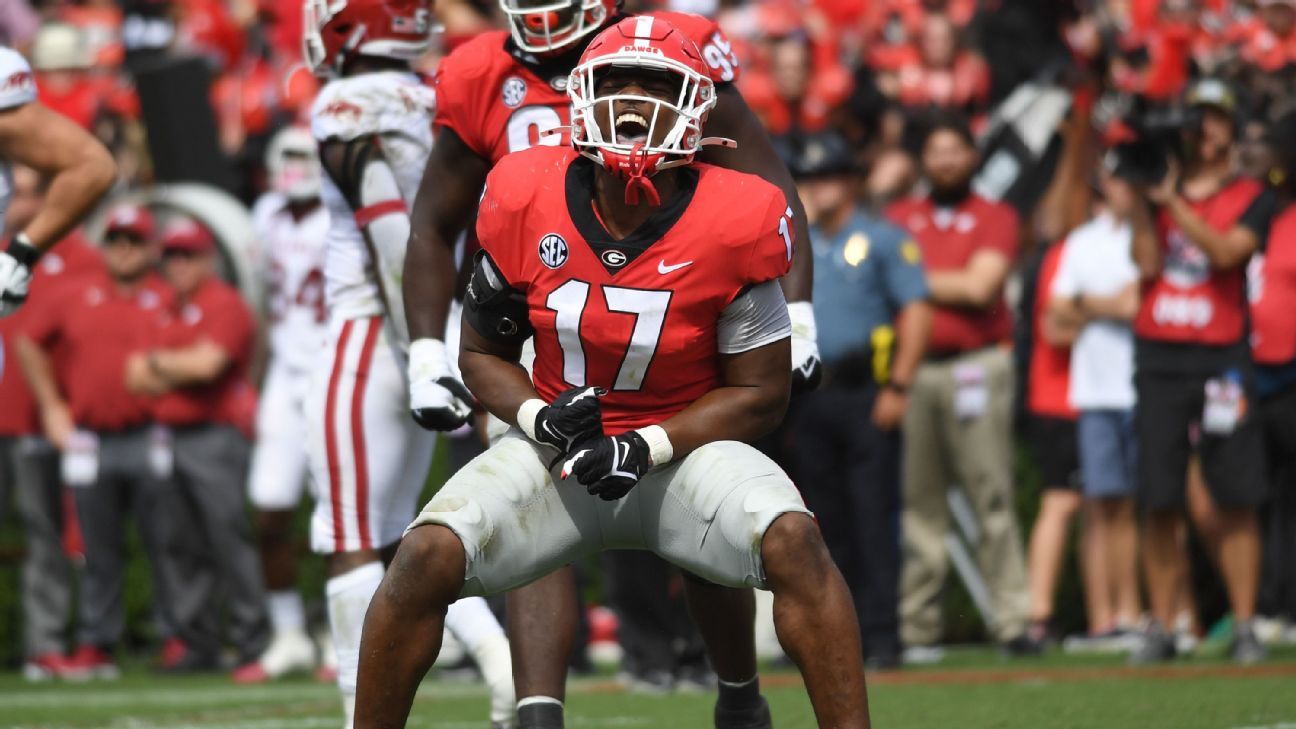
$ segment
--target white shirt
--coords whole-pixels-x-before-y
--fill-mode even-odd
[[[36,87],[32,71],[25,58],[12,49],[0,45],[0,110],[7,110],[35,101],[37,97]],[[4,231],[6,214],[11,200],[13,186],[11,169],[7,160],[0,159],[0,231]]]
[[[264,277],[269,318],[269,339],[273,364],[305,371],[313,367],[327,338],[324,270],[326,237],[329,229],[329,214],[322,204],[298,221],[289,211],[287,199],[280,193],[268,192],[258,199],[251,212],[258,246],[259,269]]]
[[[1080,410],[1109,409],[1127,410],[1135,406],[1136,398],[1133,384],[1134,362],[1134,341],[1129,323],[1096,319],[1082,329],[1072,346],[1069,398],[1072,406]],[[1051,290],[1051,297],[1070,298],[1078,294],[1107,297],[1114,295],[1138,279],[1138,271],[1131,257],[1132,228],[1104,213],[1076,229],[1067,237]]]
[[[374,134],[381,138],[383,152],[396,176],[401,195],[408,209],[412,207],[426,161],[432,147],[431,121],[435,103],[434,91],[411,72],[385,71],[332,80],[321,89],[312,106],[311,125],[313,135],[320,143],[334,138],[345,141]],[[321,197],[330,216],[325,266],[326,296],[331,318],[350,319],[384,315],[385,310],[375,269],[350,207],[330,178],[326,174],[322,182]],[[389,286],[400,296],[400,281],[387,281],[383,284]]]

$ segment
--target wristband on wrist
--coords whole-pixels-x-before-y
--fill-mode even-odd
[[[883,385],[884,389],[890,390],[902,395],[908,395],[910,389],[910,385],[890,380]]]
[[[516,418],[518,427],[532,440],[536,440],[535,424],[537,415],[544,408],[548,406],[542,399],[532,398],[523,402],[517,412]]]
[[[642,437],[649,447],[651,465],[656,466],[663,465],[670,462],[673,458],[673,447],[665,430],[660,425],[653,425],[638,429],[634,431]]]
[[[40,256],[41,252],[24,232],[19,232],[12,239],[6,250],[7,253],[30,270]]]

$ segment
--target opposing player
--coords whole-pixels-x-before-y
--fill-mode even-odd
[[[329,78],[312,106],[311,124],[326,175],[320,193],[329,214],[324,270],[329,339],[316,365],[309,401],[309,457],[316,502],[312,523],[312,547],[328,556],[327,602],[348,726],[352,716],[361,627],[368,604],[411,517],[430,465],[435,436],[419,428],[407,414],[404,369],[408,339],[400,293],[400,279],[409,227],[408,213],[432,140],[429,121],[434,95],[411,70],[408,61],[426,51],[430,30],[429,5],[419,0],[312,0],[305,5],[304,52],[315,73]],[[511,724],[513,696],[508,643],[483,599],[462,600],[449,608],[445,624],[473,655],[492,689],[492,720],[498,727]]]
[[[504,158],[489,175],[476,226],[482,248],[467,290],[460,364],[467,384],[490,412],[516,427],[452,478],[412,524],[366,618],[358,699],[357,727],[403,727],[419,681],[438,653],[442,609],[461,595],[494,594],[527,583],[583,554],[610,548],[647,549],[706,579],[734,587],[754,586],[773,590],[779,637],[804,674],[820,726],[856,729],[869,726],[859,635],[850,596],[793,484],[773,462],[743,442],[769,433],[781,419],[789,396],[789,318],[777,280],[790,268],[793,241],[785,195],[759,177],[693,163],[716,92],[698,47],[664,20],[640,16],[622,20],[592,41],[569,79],[574,121],[570,148],[536,148]],[[534,333],[534,382],[518,365],[522,342]]]
[[[308,431],[306,414],[311,372],[327,340],[323,267],[329,216],[320,199],[321,171],[315,141],[308,129],[287,126],[270,140],[265,158],[269,189],[253,206],[253,222],[259,247],[259,268],[265,279],[270,357],[261,394],[249,480],[249,497],[257,513],[256,522],[274,637],[259,659],[235,672],[235,681],[252,683],[276,678],[292,671],[309,670],[315,665],[316,650],[307,632],[301,595],[296,591],[296,554],[292,538],[292,516],[302,497],[307,471],[307,452],[301,435]]]
[[[413,227],[405,274],[405,294],[411,325],[410,403],[415,416],[426,428],[447,429],[461,422],[462,401],[444,384],[452,381],[454,351],[447,354],[443,327],[454,287],[453,246],[470,223],[487,173],[504,155],[538,145],[564,145],[571,118],[566,86],[569,75],[593,34],[622,18],[619,0],[500,0],[510,30],[485,33],[457,48],[442,62],[437,79],[437,145],[430,157],[413,213]],[[716,83],[717,99],[704,133],[736,140],[737,148],[713,147],[702,154],[705,161],[761,176],[784,190],[793,212],[789,222],[798,240],[809,241],[795,185],[763,129],[734,86],[740,68],[728,41],[713,22],[692,14],[661,13],[702,50],[708,76]],[[518,693],[522,704],[536,701],[553,705],[525,710],[520,716],[524,729],[538,728],[527,723],[531,712],[559,713],[565,685],[563,667],[575,634],[577,613],[570,571],[561,571],[509,596],[508,604]],[[741,636],[723,610],[710,610],[721,603],[740,602],[755,616],[750,590],[737,594],[687,578],[690,610],[712,649],[711,656],[722,682],[722,702],[734,682],[745,684],[735,696],[744,696],[755,670],[755,653],[750,637]],[[812,255],[798,255],[783,283],[793,327],[791,363],[796,386],[812,386],[820,374],[810,299]],[[738,725],[764,726],[768,723],[746,718]]]
[[[0,317],[16,311],[26,298],[36,261],[42,252],[64,237],[111,186],[115,177],[115,166],[107,150],[78,125],[39,104],[33,72],[26,60],[14,50],[0,45],[0,230],[12,189],[10,163],[19,163],[34,169],[48,182],[45,202],[35,217],[0,250]]]

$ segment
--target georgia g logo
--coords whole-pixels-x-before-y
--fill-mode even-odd
[[[564,265],[569,255],[567,243],[561,236],[555,233],[551,233],[544,236],[539,242],[538,251],[541,262],[550,269],[557,269]]]

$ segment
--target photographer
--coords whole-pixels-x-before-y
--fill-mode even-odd
[[[1242,664],[1260,660],[1265,654],[1252,629],[1258,579],[1260,552],[1255,508],[1265,495],[1263,447],[1253,397],[1254,378],[1249,360],[1245,268],[1265,235],[1274,200],[1257,181],[1240,177],[1235,169],[1236,100],[1231,90],[1219,80],[1205,79],[1190,87],[1187,98],[1193,121],[1183,126],[1183,162],[1171,161],[1163,181],[1143,191],[1150,206],[1134,205],[1132,253],[1143,283],[1143,298],[1135,323],[1139,501],[1143,511],[1143,564],[1153,618],[1133,662],[1165,661],[1176,655],[1173,637],[1165,630],[1174,618],[1177,591],[1187,564],[1177,535],[1181,528],[1188,462],[1194,451],[1199,455],[1211,496],[1218,509],[1218,558],[1235,620],[1235,637],[1229,655]]]

